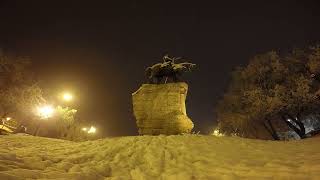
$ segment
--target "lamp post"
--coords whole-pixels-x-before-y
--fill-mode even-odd
[[[53,116],[54,112],[54,108],[50,105],[44,105],[37,108],[37,114],[40,118],[42,120],[47,120]],[[35,130],[33,134],[33,135],[37,136],[38,135],[41,124],[41,122],[38,122],[38,125]]]

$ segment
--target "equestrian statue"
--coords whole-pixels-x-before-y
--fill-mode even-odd
[[[161,63],[157,63],[145,69],[146,76],[150,84],[156,84],[167,83],[170,79],[174,82],[178,82],[180,81],[179,77],[184,73],[186,72],[190,72],[195,68],[196,64],[191,63],[187,62],[181,63],[176,63],[174,62],[178,60],[182,60],[182,58],[180,57],[170,57],[166,54],[163,58],[163,62]]]

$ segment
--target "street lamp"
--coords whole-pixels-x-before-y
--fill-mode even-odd
[[[91,126],[89,130],[88,129],[88,134],[92,134],[96,132],[96,128],[92,126]]]
[[[39,119],[47,120],[53,116],[54,112],[54,108],[50,105],[43,105],[45,106],[41,106],[37,108],[37,115],[41,118]],[[41,124],[40,120],[37,125],[35,131],[34,130],[33,135],[37,136],[39,133],[40,128]]]
[[[83,131],[89,134],[93,134],[96,133],[96,128],[93,126],[92,126],[89,128],[86,127],[82,128],[82,132]]]
[[[67,101],[71,101],[73,98],[72,94],[67,92],[63,94],[63,100]]]
[[[50,105],[44,105],[46,106],[42,106],[37,108],[38,114],[41,118],[42,119],[47,119],[53,116],[54,110],[54,108]]]

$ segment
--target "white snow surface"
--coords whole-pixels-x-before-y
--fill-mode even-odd
[[[182,180],[213,179],[320,179],[320,138],[314,138],[298,141],[279,142],[247,139],[235,137],[222,137],[195,135],[157,136],[134,136],[102,139],[83,142],[73,142],[62,140],[22,135],[0,136],[0,180],[19,179],[77,179],[81,180],[110,179],[125,179],[151,180],[164,179]]]

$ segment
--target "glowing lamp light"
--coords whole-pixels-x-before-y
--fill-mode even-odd
[[[214,136],[225,136],[221,133],[220,132],[218,129],[215,129],[213,133]]]
[[[64,93],[63,95],[63,99],[66,101],[71,101],[73,98],[72,94],[68,93]]]
[[[7,122],[8,121],[11,120],[11,117],[6,117]]]
[[[47,119],[53,116],[54,110],[55,109],[51,106],[49,105],[45,105],[47,106],[38,107],[38,115],[43,119]]]
[[[83,130],[81,131],[85,131],[89,130],[85,127],[81,129]]]
[[[92,134],[96,132],[96,128],[94,127],[92,125],[88,131],[89,134]]]

